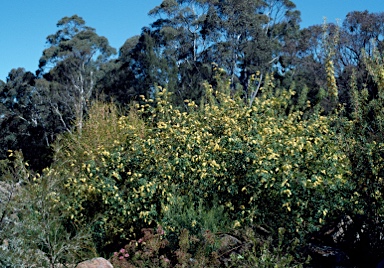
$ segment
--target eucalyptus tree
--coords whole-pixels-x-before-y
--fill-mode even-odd
[[[352,71],[355,73],[359,87],[361,88],[363,84],[369,84],[371,89],[376,86],[370,78],[363,60],[363,55],[367,54],[373,57],[373,51],[376,50],[380,53],[384,53],[384,12],[378,13],[371,13],[367,11],[355,11],[348,13],[341,26],[340,33],[340,40],[336,56],[336,70],[339,76],[339,82],[344,87],[348,87]]]
[[[150,15],[159,18],[151,25],[153,30],[162,39],[160,44],[162,55],[168,62],[174,62],[170,68],[174,77],[176,76],[176,82],[171,90],[175,92],[175,101],[179,104],[183,103],[184,99],[191,99],[198,100],[201,96],[203,89],[203,81],[211,79],[211,62],[205,53],[211,44],[208,33],[213,29],[209,28],[207,23],[210,18],[208,15],[215,1],[201,0],[164,0],[161,4],[150,11]],[[175,79],[170,80],[175,81]]]
[[[90,100],[95,91],[95,85],[100,73],[100,65],[110,59],[111,55],[116,54],[115,50],[109,45],[108,40],[104,37],[97,35],[94,29],[85,25],[85,21],[77,15],[62,18],[57,24],[58,31],[54,34],[48,36],[47,39],[48,48],[44,50],[39,62],[39,76],[48,81],[49,89],[51,98],[49,103],[65,129],[69,132],[71,122],[76,122],[77,129],[81,132],[83,122],[83,118]]]
[[[231,81],[234,89],[237,78],[246,96],[248,99],[249,79],[252,74],[259,73],[259,84],[262,75],[273,70],[278,64],[284,52],[284,49],[298,32],[299,28],[300,15],[292,1],[278,0],[244,0],[240,1],[226,0],[216,4],[219,19],[218,23],[222,33],[216,45],[218,49],[216,54],[217,58],[226,68],[231,76]],[[220,59],[221,54],[225,56]]]
[[[292,54],[290,63],[292,67],[291,67],[289,72],[290,76],[290,85],[293,81],[296,85],[296,91],[305,87],[309,90],[308,95],[309,99],[313,104],[321,88],[326,88],[326,80],[325,61],[326,57],[323,44],[324,38],[324,30],[322,25],[314,25],[300,30],[299,35],[295,42],[296,42],[292,49]],[[336,25],[331,24],[327,27],[329,31],[333,32],[336,26]],[[282,61],[285,67],[284,56]]]
[[[178,64],[179,76],[179,90],[187,92],[197,88],[202,81],[212,79],[212,66],[218,66],[226,71],[233,89],[242,88],[245,98],[249,98],[248,84],[252,75],[257,73],[264,74],[277,66],[284,51],[284,47],[297,37],[299,26],[300,15],[292,1],[286,0],[170,0],[165,0],[149,13],[160,18],[151,25],[165,37],[164,51],[171,51]]]
[[[133,51],[139,41],[140,37],[139,35],[127,39],[123,46],[119,50],[119,54],[117,59],[113,59],[104,64],[100,67],[100,71],[104,73],[96,86],[101,98],[108,101],[113,101],[119,104],[124,105],[128,103],[142,94],[145,94],[145,90],[136,91],[139,84],[130,66]],[[144,89],[141,86],[140,89]]]
[[[109,62],[106,66],[108,69],[104,78],[101,82],[101,86],[108,97],[116,100],[121,104],[125,104],[131,102],[132,100],[136,101],[140,100],[139,95],[145,95],[152,98],[158,86],[169,88],[176,88],[177,73],[174,72],[176,67],[176,60],[168,55],[164,50],[163,43],[163,38],[158,32],[148,27],[144,27],[140,35],[129,38],[119,50],[119,55],[117,59]]]
[[[378,13],[371,13],[367,11],[355,11],[348,13],[342,24],[341,36],[340,37],[340,62],[343,66],[352,65],[360,65],[362,62],[362,49],[364,49],[364,53],[367,53],[372,56],[374,49],[378,49],[379,53],[383,51],[384,29],[384,12]]]
[[[384,53],[384,12],[378,13],[371,13],[367,11],[355,11],[348,13],[340,25],[328,27],[330,36],[339,35],[338,43],[332,44],[334,51],[335,74],[337,79],[339,94],[339,101],[347,106],[347,111],[352,112],[351,83],[355,83],[358,89],[367,88],[371,98],[376,98],[378,91],[377,85],[371,78],[364,62],[364,55],[368,55],[372,57],[375,50],[380,53]],[[350,80],[353,76],[354,81]]]
[[[6,158],[9,150],[21,150],[25,158],[35,170],[45,168],[49,161],[50,151],[49,147],[52,140],[52,131],[51,118],[52,116],[50,108],[46,103],[36,87],[36,78],[33,73],[26,71],[22,68],[17,68],[10,71],[6,80],[0,87],[0,159]]]
[[[179,0],[164,0],[161,4],[150,11],[148,15],[161,17],[153,23],[152,26],[157,29],[161,29],[162,34],[166,37],[169,45],[171,45],[179,61],[187,61],[192,63],[198,61],[199,51],[204,50],[205,43],[200,32],[202,29],[202,24],[206,16],[209,6],[207,1]]]
[[[125,67],[130,69],[136,79],[135,83],[138,83],[134,87],[136,93],[141,93],[149,97],[153,97],[153,95],[156,91],[158,86],[171,88],[174,87],[176,76],[173,72],[176,67],[176,62],[174,58],[169,56],[163,47],[164,43],[163,37],[158,32],[153,30],[148,27],[144,27],[140,37],[135,47],[131,50],[129,59]]]

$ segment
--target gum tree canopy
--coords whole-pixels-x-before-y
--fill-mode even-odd
[[[82,120],[87,108],[87,103],[94,92],[95,83],[99,78],[99,72],[100,65],[108,60],[110,56],[116,53],[115,49],[109,46],[108,40],[104,37],[97,35],[94,29],[85,25],[85,21],[77,15],[69,17],[64,17],[57,23],[58,31],[54,34],[47,36],[48,48],[44,50],[39,62],[39,69],[38,73],[46,79],[51,93],[51,105],[58,116],[64,128],[69,131],[68,123],[74,120],[79,131],[81,131],[83,122]]]
[[[299,29],[300,13],[292,1],[286,0],[227,0],[223,1],[211,0],[164,0],[160,5],[151,10],[149,14],[158,18],[151,26],[164,37],[164,51],[175,56],[178,65],[179,79],[179,87],[183,91],[180,95],[184,97],[191,97],[199,94],[192,94],[188,91],[195,90],[201,81],[210,80],[203,75],[208,74],[207,67],[214,62],[223,68],[229,76],[232,89],[242,88],[246,99],[249,85],[249,80],[252,75],[259,72],[264,75],[277,66],[283,67],[289,65],[286,48],[296,39]],[[190,77],[192,73],[194,77],[201,76],[193,81]]]

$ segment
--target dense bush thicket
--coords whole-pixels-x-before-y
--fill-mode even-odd
[[[293,89],[286,90],[275,88],[272,78],[267,79],[251,106],[229,90],[229,85],[220,81],[214,86],[205,83],[205,91],[199,107],[195,102],[186,100],[187,111],[173,107],[170,101],[171,93],[159,86],[152,100],[142,96],[140,102],[132,105],[127,113],[120,113],[114,104],[94,103],[80,131],[72,131],[58,139],[54,147],[54,163],[40,174],[32,174],[18,152],[9,152],[12,161],[2,161],[2,178],[1,229],[0,234],[4,244],[0,250],[2,265],[9,267],[28,267],[28,263],[53,267],[59,263],[72,263],[85,257],[94,256],[96,251],[107,256],[132,239],[139,239],[142,228],[156,228],[161,224],[161,235],[167,237],[170,247],[186,254],[201,252],[200,247],[189,247],[208,230],[217,232],[258,226],[275,238],[285,230],[285,235],[276,246],[281,251],[292,243],[304,245],[307,234],[317,229],[326,221],[343,212],[363,214],[381,223],[383,206],[382,189],[383,138],[382,133],[383,94],[380,90],[374,96],[352,86],[354,105],[353,118],[349,119],[336,112],[325,116],[303,96],[292,106]],[[381,89],[383,85],[383,64],[377,58],[368,63],[371,74]],[[208,243],[203,248],[204,254],[213,254],[220,246]],[[243,256],[258,261],[253,244]],[[272,239],[265,249],[270,256],[279,251],[269,250]],[[290,256],[284,259],[287,265],[294,259]]]
[[[365,214],[380,226],[383,224],[384,203],[383,195],[384,185],[383,179],[384,175],[384,128],[384,64],[382,56],[376,50],[373,57],[364,56],[364,60],[371,77],[377,86],[377,90],[370,90],[365,86],[358,88],[355,75],[352,75],[350,87],[351,89],[352,109],[351,118],[341,117],[338,122],[340,125],[340,137],[342,150],[346,152],[351,162],[352,172],[349,180],[353,184],[354,194],[357,198],[354,208],[358,214]]]
[[[292,1],[248,0],[209,1],[205,0],[165,0],[148,13],[157,19],[139,35],[128,39],[115,58],[116,50],[78,15],[62,18],[57,24],[57,32],[47,37],[47,48],[43,51],[36,74],[20,68],[11,70],[5,82],[0,82],[0,267],[73,267],[81,260],[98,255],[110,258],[116,267],[213,267],[217,266],[238,267],[300,267],[306,259],[305,246],[317,230],[341,215],[361,219],[363,228],[356,227],[359,237],[338,231],[345,245],[349,243],[347,236],[365,246],[366,258],[384,258],[383,224],[384,107],[383,13],[349,12],[341,26],[326,23],[300,30],[300,13]],[[359,251],[352,241],[350,256]],[[116,101],[107,104],[99,100]]]
[[[205,216],[217,209],[234,228],[255,224],[262,225],[272,233],[282,226],[289,231],[289,237],[303,238],[306,233],[319,226],[329,213],[341,210],[346,198],[340,194],[346,186],[349,169],[348,158],[338,149],[335,134],[329,126],[330,119],[315,113],[306,119],[302,119],[302,111],[289,111],[289,102],[294,92],[274,90],[272,82],[263,88],[261,97],[256,99],[251,108],[238,98],[232,98],[225,93],[226,89],[206,85],[205,102],[198,108],[194,102],[188,102],[189,112],[182,112],[170,104],[168,91],[160,87],[154,100],[143,98],[143,102],[132,108],[128,116],[118,116],[114,105],[94,104],[80,135],[68,134],[57,141],[54,164],[43,172],[41,177],[37,176],[30,180],[31,190],[45,189],[45,194],[39,198],[62,211],[63,223],[67,221],[82,229],[91,227],[94,240],[99,250],[108,251],[108,244],[115,245],[140,233],[141,228],[161,224],[167,232],[206,227],[205,218],[193,213],[189,221],[175,220],[176,216],[166,212],[185,207],[196,211],[200,209]],[[46,187],[44,183],[61,185]],[[218,221],[209,226],[218,226]]]
[[[88,122],[92,127],[74,142],[70,141],[76,148],[63,148],[59,162],[67,161],[65,170],[53,167],[51,171],[65,176],[67,195],[67,209],[75,222],[88,223],[98,217],[97,228],[107,240],[102,243],[115,241],[116,237],[129,237],[148,224],[162,224],[167,231],[176,226],[169,226],[163,215],[176,200],[178,196],[188,197],[189,201],[196,204],[203,200],[207,209],[222,205],[236,226],[253,223],[263,224],[274,230],[282,226],[301,235],[321,222],[330,210],[341,209],[345,198],[338,194],[345,185],[349,168],[347,156],[338,149],[335,134],[329,127],[329,119],[316,113],[304,121],[300,111],[286,112],[292,91],[273,91],[272,86],[263,88],[264,93],[249,107],[242,102],[207,86],[205,96],[208,101],[199,107],[192,102],[188,104],[189,112],[182,112],[167,101],[169,96],[166,89],[160,88],[155,100],[144,100],[142,105],[137,104],[137,113],[144,116],[143,122],[131,116],[112,119],[119,135],[110,147],[102,141],[103,146],[88,146],[89,137],[97,137],[107,129],[95,128],[96,122]],[[111,124],[103,124],[109,129]]]

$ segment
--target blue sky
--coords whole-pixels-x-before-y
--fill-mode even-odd
[[[38,66],[38,62],[42,52],[46,47],[45,41],[47,36],[57,31],[56,24],[61,18],[77,14],[85,20],[88,26],[95,28],[99,35],[107,37],[112,47],[119,49],[129,37],[139,34],[142,27],[149,25],[155,19],[147,16],[148,11],[160,4],[161,0],[65,0],[10,0],[2,1],[0,21],[0,79],[4,81],[9,71],[13,68],[22,67],[29,71],[35,72]],[[323,23],[323,17],[327,17],[327,22],[335,22],[337,18],[342,20],[348,12],[357,10],[362,11],[366,9],[372,12],[384,12],[384,0],[293,0],[302,14],[302,27]]]

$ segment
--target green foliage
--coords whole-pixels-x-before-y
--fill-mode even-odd
[[[0,249],[0,256],[2,267],[58,267],[58,265],[72,265],[86,258],[95,256],[95,252],[90,234],[89,232],[77,228],[66,223],[66,216],[63,212],[63,207],[59,201],[63,198],[60,188],[61,181],[51,173],[47,172],[42,177],[38,174],[34,175],[28,171],[27,164],[23,162],[22,155],[18,152],[11,153],[11,157],[14,154],[13,166],[6,170],[2,176],[2,186],[8,185],[8,200],[2,208],[2,212],[0,238],[3,243]]]
[[[294,257],[287,252],[293,252],[298,244],[298,240],[294,241],[288,248],[283,245],[285,228],[279,228],[278,233],[278,238],[275,243],[271,237],[264,237],[256,233],[250,227],[240,231],[234,231],[226,233],[213,233],[208,230],[198,236],[191,235],[189,231],[184,229],[178,232],[177,244],[173,246],[168,240],[166,235],[160,225],[156,230],[149,228],[142,229],[144,236],[137,240],[132,240],[117,252],[116,251],[110,259],[114,267],[122,268],[141,267],[303,267],[303,265],[295,261]]]
[[[114,240],[116,234],[121,234],[123,228],[134,224],[137,219],[122,219],[121,214],[130,215],[130,211],[124,210],[129,203],[129,199],[122,200],[117,193],[117,186],[121,187],[121,191],[128,195],[130,192],[124,189],[134,188],[128,182],[119,180],[120,176],[127,177],[124,173],[119,174],[124,167],[121,152],[123,152],[122,147],[126,141],[135,136],[139,138],[144,136],[146,131],[144,124],[133,111],[128,116],[120,117],[116,108],[113,104],[108,105],[95,102],[89,112],[88,120],[84,124],[82,133],[77,135],[68,133],[59,137],[54,148],[56,163],[48,170],[57,176],[64,178],[64,194],[68,197],[62,200],[65,210],[69,213],[69,218],[77,224],[93,223],[94,237],[100,242],[106,235],[104,230],[108,230],[108,241]],[[129,120],[133,124],[128,126],[125,122]],[[141,184],[137,181],[132,181],[133,185]],[[114,218],[114,223],[108,222],[110,218]],[[133,205],[131,211],[138,211]],[[110,163],[114,167],[108,167]]]
[[[161,51],[159,58],[165,58],[170,65],[177,62],[177,66],[173,65],[174,72],[165,80],[172,81],[177,76],[178,86],[174,88],[157,81],[159,85],[166,86],[170,91],[175,92],[174,98],[179,106],[185,98],[198,102],[203,89],[202,85],[205,80],[209,81],[212,77],[210,65],[215,62],[225,69],[229,76],[232,91],[242,87],[246,96],[248,89],[248,81],[252,75],[259,71],[265,74],[272,69],[272,64],[281,65],[280,70],[288,69],[291,64],[295,39],[298,33],[300,13],[296,10],[295,4],[291,1],[270,1],[248,0],[209,1],[205,0],[191,1],[183,0],[179,1],[164,1],[148,13],[159,18],[151,26],[158,35],[157,43]]]
[[[279,228],[278,233],[277,245],[276,246],[271,237],[265,239],[254,233],[253,229],[246,228],[243,235],[248,243],[249,247],[238,254],[230,254],[231,260],[229,267],[273,267],[275,268],[292,267],[298,268],[303,267],[303,264],[296,262],[294,256],[288,252],[294,252],[299,242],[296,240],[292,242],[288,249],[284,247],[284,238],[285,228]],[[309,259],[304,262],[308,263]]]
[[[199,238],[190,234],[188,230],[184,229],[179,232],[178,241],[176,247],[171,247],[169,242],[165,237],[164,231],[160,225],[156,230],[149,228],[142,229],[144,236],[137,240],[131,240],[125,247],[114,253],[111,259],[111,263],[116,267],[120,268],[143,267],[218,267],[219,263],[217,252],[209,250],[217,240],[216,236],[208,230]],[[191,248],[197,249],[191,253]]]
[[[384,187],[383,181],[384,171],[384,138],[383,134],[384,128],[384,109],[383,76],[383,60],[376,52],[374,57],[365,59],[366,65],[373,79],[377,84],[378,92],[370,91],[366,88],[361,89],[357,87],[356,78],[354,75],[351,81],[351,91],[352,107],[351,120],[341,117],[339,121],[341,124],[341,133],[340,137],[342,147],[350,159],[352,166],[352,172],[350,180],[352,184],[351,192],[350,203],[353,204],[351,209],[357,213],[366,215],[375,222],[382,222],[384,214],[384,200],[382,195]]]
[[[97,59],[101,62],[106,60],[111,54],[116,54],[115,50],[109,46],[108,41],[105,37],[101,37],[96,34],[94,29],[85,25],[85,21],[80,17],[76,15],[69,17],[65,17],[58,21],[57,26],[59,29],[56,33],[48,36],[47,39],[47,43],[51,46],[44,50],[43,54],[40,60],[39,66],[42,70],[52,64],[56,65],[63,64],[68,64],[67,68],[70,69],[74,67],[70,62],[64,62],[69,59],[74,61],[78,60],[82,60],[84,65],[90,65],[95,54],[99,54]]]
[[[149,13],[164,16],[143,30],[141,35],[128,40],[120,51],[119,59],[108,62],[115,50],[77,15],[61,19],[58,23],[59,30],[47,38],[49,47],[43,51],[37,76],[20,68],[11,70],[5,84],[0,80],[0,122],[1,128],[0,177],[0,265],[7,267],[49,266],[68,265],[95,255],[95,248],[107,256],[118,245],[128,245],[111,259],[117,267],[172,267],[216,267],[220,262],[233,267],[296,267],[289,245],[305,244],[305,236],[342,211],[366,215],[369,220],[381,228],[384,212],[384,62],[379,41],[381,15],[364,12],[349,13],[341,28],[331,24],[323,28],[315,26],[298,33],[299,14],[292,1],[172,1],[163,2]],[[92,102],[97,89],[122,103],[137,100],[126,115],[120,115],[115,105]],[[242,230],[245,242],[224,251],[222,231]],[[35,170],[42,170],[50,157],[50,145],[58,132],[64,132],[53,145],[54,163],[39,175],[29,170],[27,162]],[[262,238],[246,226],[261,226],[272,237]],[[341,102],[346,102],[346,112],[337,110]],[[277,71],[267,76],[272,63]],[[23,160],[22,154],[14,149],[21,149],[28,162]],[[324,52],[317,52],[322,42]],[[160,223],[163,227],[153,231]]]
[[[69,17],[64,17],[57,23],[58,31],[54,34],[47,36],[47,42],[49,47],[44,50],[39,62],[39,76],[43,78],[41,84],[48,93],[48,102],[55,114],[58,118],[63,130],[68,132],[72,130],[71,124],[76,124],[76,130],[81,132],[85,116],[89,105],[95,93],[95,85],[101,75],[100,66],[110,58],[115,53],[115,49],[109,46],[108,40],[104,37],[97,35],[94,29],[85,25],[85,21],[77,15]]]
[[[202,199],[198,202],[192,202],[188,196],[179,196],[176,194],[172,194],[172,199],[169,206],[164,210],[161,222],[162,226],[167,226],[166,231],[178,233],[185,228],[193,235],[201,235],[204,231],[209,230],[215,233],[221,231],[226,231],[231,226],[231,222],[223,206],[217,206],[213,207],[208,210],[205,205],[206,201]],[[215,204],[218,203],[217,199],[216,201],[211,201]]]
[[[255,99],[252,108],[245,105],[242,100],[230,98],[227,94],[207,88],[205,98],[209,101],[198,108],[195,103],[186,101],[189,112],[181,112],[169,102],[170,92],[160,87],[155,100],[143,98],[145,104],[136,107],[138,113],[145,115],[145,121],[136,117],[133,108],[130,116],[116,117],[113,111],[104,117],[90,115],[89,127],[84,127],[82,135],[75,138],[71,135],[61,141],[68,146],[61,148],[57,158],[57,162],[65,162],[65,171],[56,166],[55,171],[65,176],[66,199],[62,202],[76,224],[88,224],[98,217],[95,226],[99,233],[98,237],[100,245],[105,245],[134,236],[144,227],[167,219],[167,212],[178,201],[174,194],[174,189],[197,209],[200,201],[205,199],[203,211],[209,212],[215,207],[224,207],[235,228],[250,223],[264,224],[273,231],[284,225],[290,235],[302,237],[305,233],[321,224],[328,212],[341,210],[344,202],[342,191],[348,171],[348,161],[345,155],[338,151],[336,138],[329,126],[329,119],[318,114],[304,120],[300,111],[287,113],[288,104],[294,92],[274,90],[272,81],[267,80],[264,87],[260,89],[263,93],[261,97]],[[175,218],[168,223],[182,225],[182,219]],[[92,143],[93,137],[99,137],[98,146]],[[183,227],[165,225],[164,228]],[[114,134],[109,131],[110,126],[115,130]],[[92,127],[100,120],[97,128]],[[104,139],[108,146],[102,146]],[[223,87],[222,92],[230,91]]]
[[[50,151],[49,144],[52,140],[51,135],[54,131],[52,128],[52,120],[50,111],[47,103],[44,103],[41,92],[37,88],[35,84],[35,77],[31,72],[27,72],[22,68],[17,68],[10,71],[7,78],[7,82],[0,87],[0,159],[7,159],[7,150],[21,150],[25,158],[30,164],[32,169],[40,171],[50,164]]]

